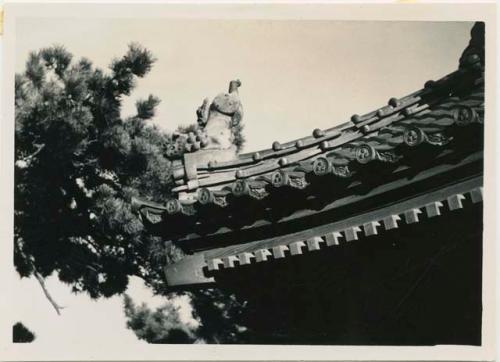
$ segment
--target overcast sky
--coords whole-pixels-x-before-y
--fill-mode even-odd
[[[50,19],[41,19],[18,20],[16,32],[16,70],[22,72],[28,52],[54,44],[62,44],[77,57],[85,56],[101,67],[107,67],[113,57],[122,55],[130,42],[137,41],[152,51],[158,60],[151,73],[139,82],[136,91],[125,101],[123,115],[133,114],[135,100],[151,93],[162,99],[154,123],[167,130],[195,122],[195,111],[205,97],[212,97],[226,89],[230,80],[238,78],[242,81],[240,93],[245,112],[243,120],[247,142],[244,152],[267,148],[276,140],[282,142],[307,135],[315,128],[327,128],[346,121],[354,113],[362,114],[384,105],[389,98],[403,96],[422,87],[426,80],[439,78],[455,70],[461,53],[468,43],[471,23],[457,22],[349,22],[327,21],[278,21],[160,20]],[[18,307],[12,321],[21,320],[38,335],[38,341],[48,348],[65,343],[77,350],[88,346],[134,344],[139,342],[131,331],[126,330],[120,297],[95,302],[84,296],[73,296],[67,287],[50,278],[48,286],[56,300],[67,307],[58,318],[34,279],[17,283]],[[137,279],[133,279],[129,292],[136,300],[158,305],[162,299],[154,296]]]

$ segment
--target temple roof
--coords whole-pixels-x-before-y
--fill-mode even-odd
[[[275,209],[285,201],[298,193],[306,200],[309,196],[324,192],[326,179],[331,186],[342,190],[345,194],[362,184],[366,185],[379,178],[379,174],[397,174],[421,165],[423,157],[440,157],[459,148],[467,155],[469,148],[464,146],[471,127],[481,127],[484,110],[484,24],[478,23],[473,27],[471,40],[460,60],[458,70],[436,81],[427,81],[422,89],[403,97],[389,99],[387,104],[367,114],[353,115],[349,121],[325,130],[315,129],[308,136],[285,143],[274,142],[271,148],[226,159],[219,157],[217,161],[210,157],[218,151],[201,151],[185,154],[183,160],[176,163],[173,176],[177,185],[173,190],[173,196],[164,204],[136,200],[136,205],[145,223],[151,227],[184,223],[188,226],[179,233],[180,237],[206,223],[216,228],[250,210],[259,210],[255,215],[247,216],[247,223],[261,219],[268,209]],[[306,208],[303,202],[287,207],[293,209],[290,213]],[[198,235],[208,235],[205,230]],[[223,209],[231,209],[225,215]],[[388,178],[379,181],[387,183]]]

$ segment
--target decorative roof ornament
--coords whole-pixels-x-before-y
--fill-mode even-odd
[[[199,125],[204,129],[207,136],[208,142],[204,149],[225,149],[234,148],[233,139],[234,136],[232,130],[233,127],[239,125],[243,117],[243,108],[239,96],[238,88],[242,85],[240,80],[232,80],[229,85],[229,89],[227,93],[219,93],[208,107],[208,99],[205,99],[202,105],[197,111]]]
[[[468,69],[479,71],[484,70],[485,58],[485,48],[484,44],[485,38],[485,22],[476,22],[471,30],[471,38],[468,45],[461,55],[459,62],[459,69],[465,70]]]
[[[178,154],[188,153],[203,150],[226,150],[223,159],[228,159],[227,153],[232,154],[232,158],[236,158],[237,150],[234,141],[235,136],[234,132],[235,128],[240,124],[243,117],[243,108],[239,96],[238,89],[241,85],[241,80],[234,80],[229,83],[229,88],[227,93],[221,93],[216,96],[211,103],[208,97],[204,99],[202,104],[196,111],[198,127],[196,131],[183,134],[175,134],[176,143],[169,152],[171,156]],[[214,153],[213,160],[217,161],[219,157]]]

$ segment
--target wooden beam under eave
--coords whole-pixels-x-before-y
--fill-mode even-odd
[[[168,286],[169,287],[186,287],[184,286],[210,287],[214,285],[215,281],[213,277],[208,277],[205,275],[206,263],[203,253],[197,253],[192,255],[186,256],[180,261],[170,265],[167,265],[164,269]]]

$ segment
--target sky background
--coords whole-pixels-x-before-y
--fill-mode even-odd
[[[135,101],[150,94],[158,96],[161,100],[156,117],[151,122],[168,131],[196,122],[195,111],[205,97],[213,98],[218,92],[226,91],[230,80],[238,78],[242,81],[240,96],[244,109],[244,134],[247,140],[244,153],[270,147],[273,141],[283,142],[308,135],[315,128],[328,128],[346,121],[355,113],[363,114],[386,104],[389,98],[403,96],[422,87],[425,81],[439,78],[455,70],[461,53],[468,43],[471,22],[379,22],[224,20],[122,19],[33,19],[18,20],[16,31],[16,72],[22,71],[29,52],[54,44],[64,45],[77,58],[86,56],[98,67],[107,68],[113,58],[125,54],[128,43],[136,41],[152,51],[157,60],[151,72],[138,82],[138,87],[124,102],[122,116],[133,115]],[[109,348],[141,343],[130,330],[126,329],[121,296],[94,302],[84,295],[74,295],[54,277],[49,278],[47,286],[56,301],[66,307],[58,317],[44,295],[36,280],[20,280],[16,276],[16,313],[12,317],[12,322],[21,321],[37,334],[37,341],[51,349],[62,343],[75,350],[88,346]],[[139,279],[132,277],[128,292],[136,302],[148,302],[153,308],[165,300],[152,294]],[[191,312],[185,300],[180,300],[183,318],[189,322]]]

